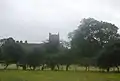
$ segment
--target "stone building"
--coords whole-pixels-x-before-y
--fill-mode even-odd
[[[59,32],[58,34],[53,34],[49,33],[49,38],[48,42],[44,43],[28,43],[27,41],[23,42],[19,41],[21,42],[17,41],[15,42],[19,43],[24,49],[24,51],[25,49],[27,53],[31,52],[32,51],[36,48],[44,49],[45,45],[49,45],[47,44],[54,46],[59,47],[60,40],[59,36]]]

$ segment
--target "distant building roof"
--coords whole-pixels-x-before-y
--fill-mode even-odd
[[[41,43],[21,43],[19,44],[23,47],[24,51],[25,49],[27,53],[31,52],[32,51],[36,48],[41,48],[39,49],[43,48],[43,45],[45,44]]]

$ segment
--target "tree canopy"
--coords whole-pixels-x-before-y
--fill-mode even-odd
[[[80,24],[77,29],[70,33],[69,32],[69,37],[71,40],[71,48],[75,50],[75,51],[79,53],[80,56],[90,57],[94,57],[100,49],[104,47],[104,46],[110,42],[117,40],[119,36],[118,31],[118,27],[117,27],[113,24],[101,21],[96,20],[92,18],[87,18],[89,19],[82,19],[80,23]]]

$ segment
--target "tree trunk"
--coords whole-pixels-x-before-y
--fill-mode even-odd
[[[37,69],[36,68],[36,66],[33,66],[33,70]]]
[[[108,66],[107,71],[108,72],[109,72],[110,68]]]
[[[41,69],[43,72],[44,68],[44,63]]]
[[[57,65],[58,71],[59,69],[59,65]]]
[[[86,67],[85,71],[88,71],[88,67],[86,65],[85,69]]]
[[[69,69],[69,65],[66,65],[66,71],[70,70]]]
[[[7,69],[7,68],[9,64],[5,64],[7,65],[3,68],[6,69]]]
[[[30,66],[30,70],[32,70],[32,66],[30,64],[29,68]]]
[[[120,67],[116,66],[118,72],[119,72],[119,68]]]
[[[54,68],[54,65],[51,65],[51,69],[53,72]]]
[[[23,66],[23,70],[26,70],[26,66],[24,64]]]

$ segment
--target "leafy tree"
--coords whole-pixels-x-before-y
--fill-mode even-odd
[[[109,45],[108,44],[106,48],[101,51],[103,52],[101,52],[99,57],[98,58],[98,66],[101,68],[106,69],[109,73],[109,69],[112,67],[116,67],[118,70],[119,72],[120,59],[119,60],[120,56],[120,42],[118,42],[114,43]]]
[[[96,58],[99,54],[99,52],[100,50],[105,48],[106,45],[111,43],[119,39],[118,28],[119,27],[117,27],[113,24],[101,21],[96,20],[92,18],[87,18],[89,19],[82,19],[80,23],[80,24],[77,29],[72,32],[71,31],[68,35],[71,41],[71,50],[74,54],[74,55],[77,60],[81,65],[86,67],[87,69],[90,65],[95,66],[96,64]]]
[[[42,65],[44,58],[43,51],[41,49],[37,48],[35,48],[29,55],[28,53],[27,59],[27,63],[31,68],[32,66],[34,71],[38,65],[39,67],[41,63]]]
[[[79,28],[73,31],[74,32],[69,33],[69,38],[71,38],[71,45],[72,49],[73,49],[80,54],[82,54],[82,56],[89,57],[93,57],[98,51],[99,50],[104,47],[105,44],[109,44],[108,43],[118,39],[119,34],[117,33],[118,27],[117,27],[114,25],[110,23],[99,21],[96,20],[92,18],[90,18],[86,19],[81,20],[80,24],[81,23],[78,27]]]
[[[71,63],[72,65],[72,61],[73,61],[71,56],[72,55],[68,54],[68,52],[70,48],[70,47],[69,43],[65,41],[61,41],[58,47],[57,46],[57,50],[52,47],[54,46],[51,46],[51,44],[49,42],[45,43],[46,52],[44,56],[46,57],[44,60],[44,61],[47,66],[48,67],[52,69],[50,70],[55,70],[56,65],[59,71],[59,66],[66,65],[66,70],[68,70],[68,68],[70,65]],[[52,49],[49,49],[50,48]]]
[[[1,47],[2,54],[2,58],[5,62],[6,65],[5,70],[9,64],[13,63],[17,64],[15,63],[19,62],[20,59],[23,58],[24,52],[22,48],[19,44],[17,44],[13,38],[7,38],[9,39],[4,39],[4,42]]]

